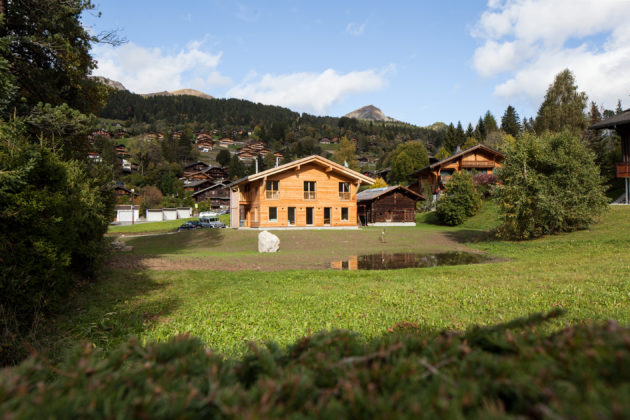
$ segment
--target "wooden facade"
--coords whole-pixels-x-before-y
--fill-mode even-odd
[[[226,183],[218,183],[193,193],[192,196],[195,202],[209,202],[212,209],[228,209],[230,201],[230,193]]]
[[[362,183],[371,185],[374,180],[348,168],[319,156],[311,156],[240,179],[230,184],[231,227],[260,228],[315,227],[349,227],[357,225],[356,198],[357,190]]]
[[[424,199],[423,196],[403,186],[394,186],[388,187],[366,190],[357,194],[357,204],[358,220],[360,225],[385,224],[395,224],[400,223],[411,224],[416,222],[416,205],[418,200]]]
[[[593,130],[604,129],[614,129],[620,137],[621,141],[622,162],[618,162],[616,165],[616,178],[624,178],[625,184],[625,192],[623,198],[623,202],[626,204],[630,204],[630,109],[627,109],[619,114],[591,126],[588,128]]]
[[[452,175],[456,173],[467,172],[475,174],[493,174],[496,168],[500,168],[505,157],[503,153],[483,145],[479,144],[478,145],[431,164],[426,167],[411,174],[411,177],[415,179],[408,187],[419,194],[423,193],[427,184],[430,186],[433,194],[440,194],[446,184]]]

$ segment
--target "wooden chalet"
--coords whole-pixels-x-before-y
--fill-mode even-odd
[[[230,193],[231,227],[236,228],[335,227],[357,227],[356,202],[356,193],[362,183],[371,185],[374,180],[350,169],[317,155],[313,155],[239,179],[230,184]]]
[[[123,197],[128,197],[126,198],[132,201],[138,197],[138,193],[133,192],[130,190],[120,185],[118,185],[113,188],[116,197],[116,201],[120,204],[123,200]]]
[[[253,152],[247,151],[242,151],[237,154],[239,160],[245,162],[252,162],[256,157],[256,156]]]
[[[415,225],[416,223],[416,205],[418,200],[424,199],[423,196],[403,186],[397,186],[385,187],[365,190],[357,194],[357,206],[358,220],[361,225]]]
[[[481,144],[469,148],[442,160],[432,163],[428,166],[411,174],[410,177],[416,179],[408,187],[416,192],[423,193],[426,184],[430,185],[431,191],[435,194],[440,194],[446,184],[453,174],[466,171],[473,173],[493,174],[495,169],[501,167],[505,156],[503,153]]]
[[[621,199],[615,202],[618,203],[630,204],[630,109],[627,109],[619,114],[588,127],[592,130],[603,129],[615,129],[621,140],[622,162],[618,162],[616,165],[616,178],[623,178],[625,182],[625,192]]]
[[[324,138],[326,137],[322,138],[319,141],[320,144],[331,144],[331,140],[328,138]]]
[[[219,146],[224,148],[228,148],[229,146],[234,145],[234,140],[230,138],[223,138],[219,140]]]
[[[204,180],[212,180],[212,179],[211,175],[207,174],[208,173],[201,171],[197,171],[199,172],[185,172],[181,180],[183,180],[185,185],[190,183],[192,182]]]
[[[209,202],[212,209],[228,209],[230,202],[230,194],[228,184],[220,182],[193,193],[192,196],[195,202]]]
[[[183,167],[184,172],[196,172],[203,171],[207,170],[210,166],[204,162],[198,161],[199,162],[192,163],[187,165]]]
[[[229,177],[228,173],[224,168],[217,166],[212,166],[205,170],[204,173],[205,173],[211,177],[215,182],[217,182],[229,179]]]
[[[213,185],[214,183],[212,179],[205,179],[201,180],[198,180],[189,182],[184,184],[184,191],[187,192],[195,193],[199,191],[209,187]]]

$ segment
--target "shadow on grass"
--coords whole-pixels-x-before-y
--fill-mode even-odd
[[[179,298],[165,295],[159,292],[167,286],[155,281],[146,272],[134,271],[105,271],[102,277],[95,283],[85,284],[68,303],[68,310],[45,324],[32,344],[36,348],[54,360],[59,360],[67,350],[81,343],[91,343],[107,352],[115,348],[132,336],[141,336],[143,332],[153,328],[154,324],[167,318],[179,305]]]
[[[460,230],[444,232],[445,236],[459,243],[465,244],[466,243],[474,243],[487,242],[494,241],[496,238],[493,232],[489,231],[479,230],[464,229]]]

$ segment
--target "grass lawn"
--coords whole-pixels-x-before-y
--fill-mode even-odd
[[[381,335],[396,323],[407,321],[418,323],[428,330],[464,329],[474,324],[492,324],[535,312],[561,307],[567,310],[565,317],[549,326],[553,328],[590,319],[615,319],[627,325],[630,319],[630,207],[614,206],[589,230],[524,242],[508,242],[489,239],[485,232],[496,224],[496,208],[486,205],[481,213],[458,228],[443,227],[427,223],[425,215],[416,228],[387,228],[385,244],[380,242],[381,229],[375,228],[352,231],[281,231],[281,252],[259,255],[255,249],[256,232],[224,229],[185,232],[180,234],[128,239],[127,243],[135,248],[126,263],[111,266],[97,283],[87,285],[77,296],[72,309],[49,324],[48,347],[58,350],[82,340],[88,340],[107,351],[131,334],[144,340],[165,339],[175,334],[188,333],[199,337],[216,351],[233,355],[242,354],[246,342],[272,340],[285,345],[308,333],[326,329],[352,329],[367,338]],[[487,253],[502,261],[488,264],[381,271],[334,271],[326,268],[331,256],[384,251],[433,251],[453,248]],[[151,266],[151,260],[163,261],[164,266]],[[321,269],[295,269],[303,266]]]
[[[115,226],[110,226],[108,230],[108,234],[126,234],[159,233],[176,231],[178,227],[188,220],[198,220],[197,216],[192,218],[182,219],[157,222],[139,223],[131,225]],[[219,219],[228,226],[229,220],[229,215],[220,215]]]

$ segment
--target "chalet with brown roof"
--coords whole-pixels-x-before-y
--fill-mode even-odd
[[[213,209],[228,209],[230,201],[230,191],[226,183],[220,183],[217,183],[193,193],[192,196],[195,202],[208,202]]]
[[[588,127],[592,130],[603,129],[615,129],[621,140],[621,146],[622,162],[616,163],[616,178],[624,178],[625,186],[625,193],[614,203],[621,204],[630,204],[630,108],[619,114]]]
[[[184,172],[191,172],[191,173],[195,172],[204,171],[211,167],[207,163],[200,161],[197,162],[193,163],[187,165],[183,167]]]
[[[230,193],[231,227],[254,228],[321,227],[357,227],[356,194],[361,183],[371,185],[375,180],[364,175],[317,155],[313,155],[237,180],[230,184]]]
[[[502,163],[506,156],[503,153],[481,144],[479,144],[466,150],[462,151],[442,160],[432,163],[428,166],[411,174],[410,177],[416,180],[409,185],[409,188],[418,193],[423,193],[426,185],[429,185],[433,194],[440,194],[445,185],[453,174],[464,172],[488,174],[493,174],[496,169],[502,166]]]
[[[185,172],[182,178],[181,178],[184,182],[185,185],[190,183],[192,182],[204,180],[212,180],[212,177],[208,174],[202,171],[197,171],[199,172]]]
[[[214,166],[205,170],[204,172],[208,175],[216,182],[227,180],[229,177],[228,172],[224,169],[218,166]]]
[[[373,225],[377,226],[386,225],[390,226],[397,225],[416,225],[416,205],[418,200],[424,199],[423,196],[403,186],[394,186],[379,188],[365,190],[357,194],[357,208],[359,223],[362,225]]]
[[[215,184],[213,180],[209,178],[205,179],[202,179],[188,182],[184,184],[184,191],[187,192],[195,193],[199,191],[209,187]]]
[[[226,137],[219,140],[219,146],[224,148],[228,148],[229,146],[234,145],[234,140]]]
[[[331,144],[331,140],[328,138],[324,138],[326,137],[319,139],[319,143],[324,144]]]

